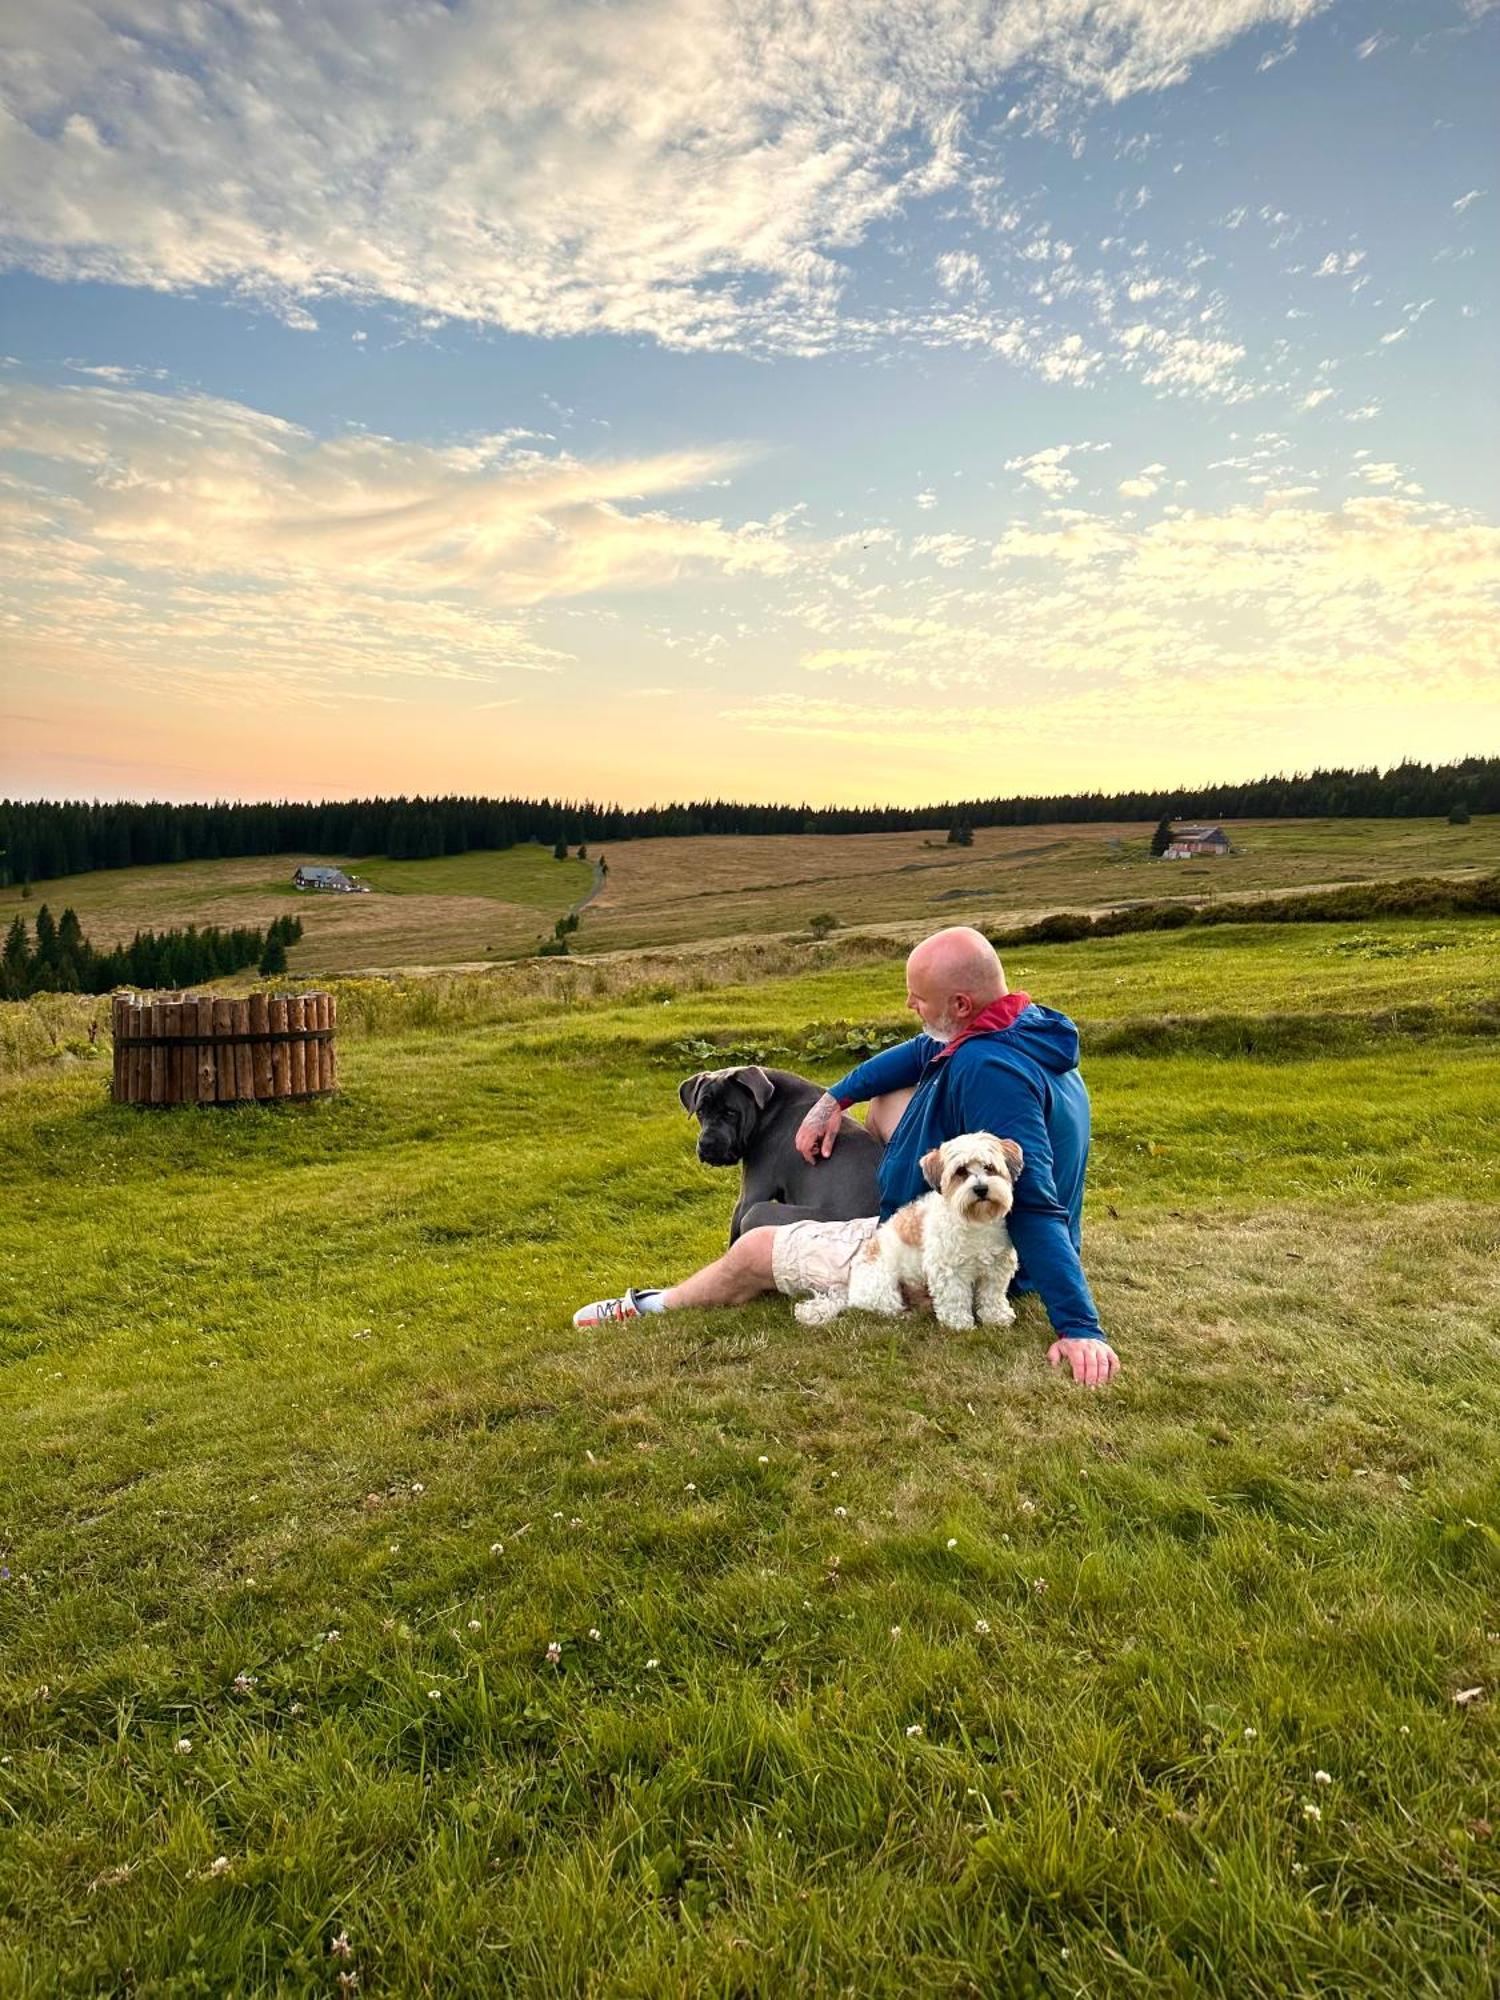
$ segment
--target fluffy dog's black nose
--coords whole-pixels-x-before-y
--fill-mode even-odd
[[[987,1198],[988,1190],[987,1183],[983,1181],[977,1181],[973,1184],[974,1192],[978,1198],[983,1199]]]

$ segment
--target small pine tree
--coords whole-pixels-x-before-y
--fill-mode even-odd
[[[1159,822],[1153,834],[1150,847],[1150,853],[1153,858],[1160,858],[1171,844],[1173,839],[1173,832],[1171,820],[1164,817]]]
[[[272,936],[268,940],[259,962],[259,972],[262,977],[270,977],[284,973],[287,969],[287,961],[285,945],[279,936]]]
[[[581,861],[586,861],[588,858],[588,852],[585,844],[580,844],[577,849],[576,858]]]
[[[810,917],[808,921],[808,929],[814,939],[821,940],[825,938],[840,925],[838,918],[832,914],[824,912]]]
[[[1457,800],[1450,806],[1447,818],[1450,825],[1461,826],[1470,824],[1471,815],[1467,804],[1461,800]]]
[[[553,845],[553,858],[559,860],[568,859],[568,846],[565,839],[558,839]]]
[[[973,845],[973,830],[967,823],[959,821],[953,824],[948,831],[946,844],[967,848]]]

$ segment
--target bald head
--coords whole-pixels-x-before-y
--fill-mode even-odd
[[[1001,963],[992,945],[980,932],[969,927],[952,927],[933,934],[914,949],[907,961],[908,1005],[917,1012],[928,1032],[946,1041],[963,1031],[973,1016],[1008,992]]]

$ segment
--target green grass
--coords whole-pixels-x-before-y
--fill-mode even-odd
[[[854,1319],[811,1333],[780,1302],[645,1321],[608,1338],[573,1333],[570,1306],[622,1283],[672,1275],[721,1246],[731,1182],[697,1165],[674,1093],[683,1036],[899,1016],[899,962],[712,994],[672,994],[347,1038],[342,1098],[316,1110],[141,1115],[103,1102],[97,1068],[40,1069],[0,1098],[0,1561],[0,1993],[331,1993],[347,1928],[363,1993],[686,1994],[1490,1994],[1499,1907],[1494,1699],[1454,1702],[1500,1669],[1496,1161],[1500,1095],[1492,1041],[1429,1034],[1313,1060],[1095,1051],[1086,1061],[1097,1114],[1086,1259],[1127,1372],[1105,1396],[1051,1378],[1035,1304],[1000,1338]],[[1451,937],[1446,950],[1339,950],[1322,930],[1121,939],[1024,955],[1025,984],[1109,1031],[1170,1001],[1179,1015],[1468,1004],[1494,964],[1492,927],[1378,926],[1383,947]]]
[[[594,868],[586,861],[556,859],[550,848],[529,845],[501,851],[481,851],[423,861],[394,861],[374,856],[353,864],[361,878],[382,893],[480,896],[503,902],[553,911],[584,899],[593,885]]]

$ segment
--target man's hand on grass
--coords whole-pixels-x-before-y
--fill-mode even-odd
[[[829,1156],[837,1139],[843,1111],[837,1098],[826,1091],[807,1113],[794,1138],[795,1149],[808,1164]]]
[[[1083,1338],[1063,1338],[1054,1342],[1048,1351],[1047,1359],[1051,1368],[1056,1369],[1065,1361],[1070,1365],[1075,1382],[1092,1387],[1106,1386],[1119,1371],[1121,1363],[1113,1350],[1104,1340]]]

